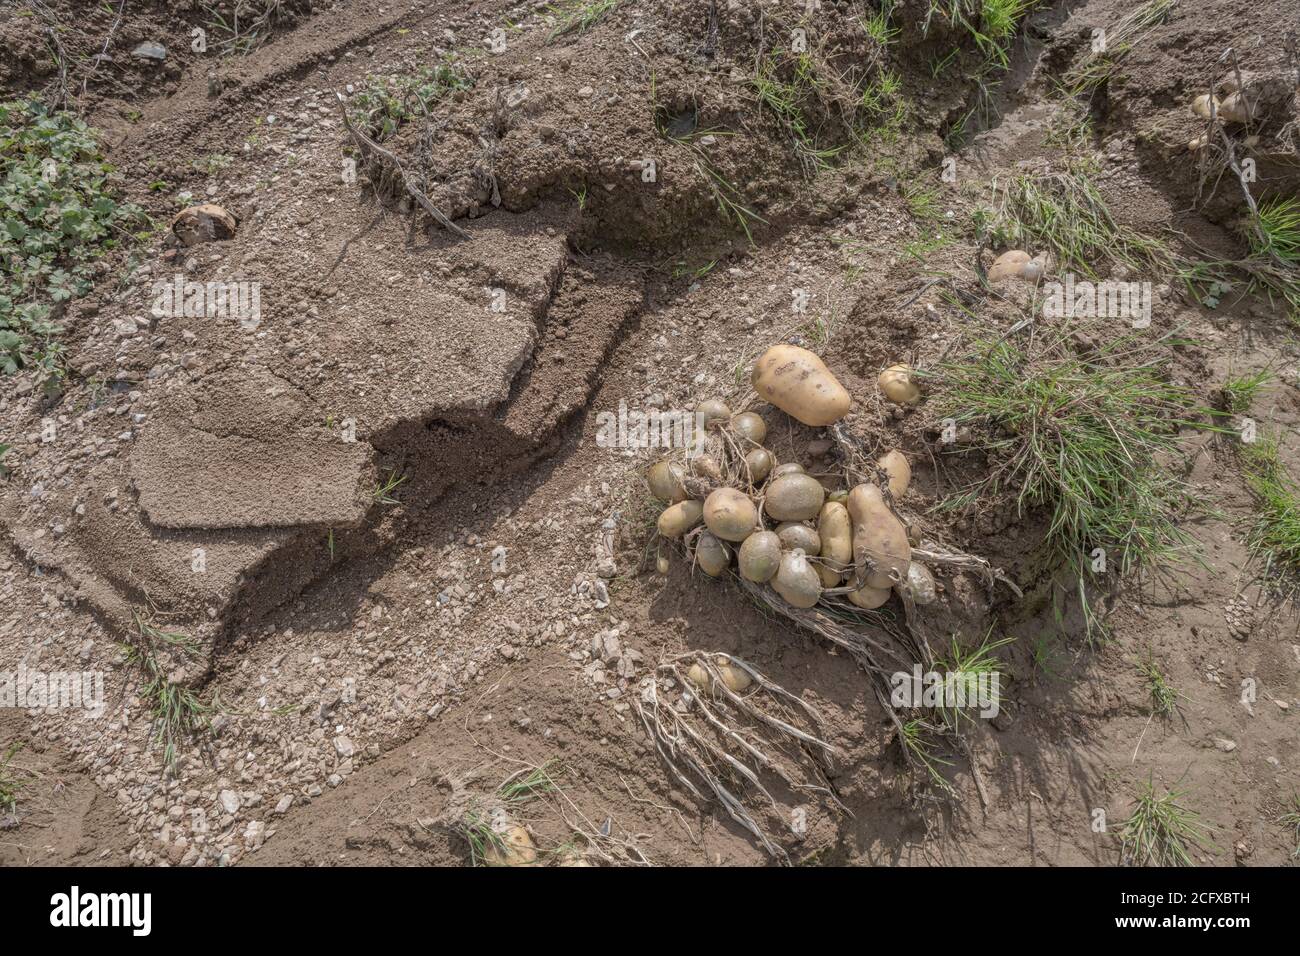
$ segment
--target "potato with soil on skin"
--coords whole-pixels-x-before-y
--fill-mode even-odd
[[[796,462],[787,462],[775,466],[772,470],[770,476],[774,479],[783,475],[790,474],[806,474],[806,469],[802,465]]]
[[[780,344],[770,348],[755,362],[750,381],[760,397],[806,425],[817,427],[833,424],[847,413],[851,405],[851,396],[815,353],[794,345]]]
[[[919,388],[912,379],[913,371],[910,366],[903,364],[896,364],[883,371],[878,378],[878,386],[889,400],[901,405],[912,405],[919,401],[920,395]]]
[[[752,534],[758,522],[757,508],[749,497],[735,488],[723,487],[712,491],[705,500],[703,514],[705,524],[714,535],[725,541],[741,542]]]
[[[675,539],[680,538],[703,519],[703,503],[696,500],[686,500],[670,506],[660,515],[657,523],[658,531],[662,536]]]
[[[764,497],[764,512],[777,522],[813,520],[819,512],[824,502],[826,492],[818,480],[801,472],[784,474],[768,482]]]
[[[712,533],[704,531],[695,542],[695,559],[698,566],[709,576],[718,577],[730,566],[731,554],[730,549]]]
[[[905,457],[898,450],[891,450],[879,459],[876,464],[878,468],[885,472],[889,489],[894,501],[899,502],[910,486],[911,469]]]
[[[659,500],[671,503],[675,503],[685,500],[688,496],[682,480],[685,476],[685,468],[678,462],[667,459],[661,459],[650,467],[647,473],[647,482],[652,495]]]
[[[743,412],[734,416],[731,421],[732,432],[744,442],[748,442],[754,445],[761,445],[767,434],[767,427],[761,416],[752,412]]]
[[[1029,254],[1021,250],[1009,250],[999,255],[988,270],[987,276],[990,283],[999,283],[1011,278],[1022,278],[1025,267],[1032,259]]]
[[[802,550],[796,550],[783,553],[778,571],[770,583],[780,596],[794,607],[806,609],[815,605],[820,597],[822,589],[820,578]]]
[[[912,561],[909,566],[906,583],[894,585],[895,589],[901,593],[905,591],[910,592],[914,603],[919,606],[926,606],[932,604],[937,598],[937,586],[932,573],[922,564],[918,561]]]
[[[757,583],[766,583],[778,572],[782,551],[779,537],[772,531],[759,531],[749,536],[739,547],[738,562],[741,575],[750,581]]]
[[[864,585],[855,591],[849,592],[846,596],[850,602],[858,607],[869,610],[881,607],[888,601],[893,592],[889,587],[881,588]]]
[[[723,683],[734,693],[741,693],[754,683],[749,673],[741,667],[728,663],[725,658],[718,657],[714,664]],[[713,680],[707,669],[698,662],[692,664],[687,673],[687,678],[701,691],[710,691]]]
[[[528,832],[521,826],[513,824],[498,834],[500,845],[495,840],[488,840],[483,852],[484,863],[489,866],[500,866],[513,867],[533,865],[537,859],[537,850]]]
[[[775,461],[771,452],[764,448],[755,448],[746,454],[744,460],[748,473],[749,480],[755,485],[759,484],[768,477],[775,465]]]
[[[722,481],[722,467],[715,457],[707,455],[697,455],[688,458],[691,474],[695,476],[715,481]]]
[[[874,485],[860,484],[849,493],[848,509],[854,528],[853,548],[855,567],[866,572],[864,583],[876,588],[890,588],[894,583],[906,580],[911,551],[905,527],[887,506],[879,489]]]
[[[1198,118],[1207,120],[1212,116],[1211,108],[1211,104],[1213,104],[1215,116],[1220,112],[1221,104],[1217,97],[1213,97],[1209,94],[1201,94],[1192,101],[1191,107],[1192,111]]]
[[[821,539],[817,530],[807,524],[800,522],[786,521],[777,525],[776,531],[783,550],[801,549],[808,555],[819,554],[821,549]]]

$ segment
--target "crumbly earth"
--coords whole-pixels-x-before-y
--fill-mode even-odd
[[[0,490],[0,670],[103,672],[105,713],[0,710],[0,755],[17,743],[18,810],[0,821],[0,864],[133,863],[150,865],[466,863],[470,848],[446,822],[470,791],[487,794],[522,768],[546,765],[560,788],[514,810],[544,851],[576,845],[592,862],[762,865],[773,859],[713,801],[692,797],[661,760],[634,706],[659,661],[692,650],[733,653],[817,708],[839,757],[827,771],[834,800],[781,788],[749,801],[793,860],[812,863],[1115,864],[1115,829],[1145,781],[1176,788],[1216,831],[1194,858],[1205,865],[1280,864],[1292,858],[1296,836],[1277,821],[1299,786],[1300,630],[1292,605],[1269,596],[1243,542],[1254,512],[1228,441],[1190,434],[1190,478],[1207,505],[1186,522],[1200,553],[1162,577],[1120,585],[1109,605],[1111,640],[1093,648],[1053,612],[1057,583],[1042,565],[1043,516],[1006,503],[965,518],[931,510],[980,464],[938,452],[935,413],[882,404],[874,380],[890,364],[931,365],[979,332],[1007,333],[1021,313],[990,298],[973,314],[926,280],[942,272],[975,289],[970,215],[996,178],[1061,159],[1059,78],[1086,49],[1091,31],[1130,12],[1119,0],[1050,5],[1030,17],[995,105],[954,155],[957,183],[944,181],[945,137],[975,98],[968,50],[940,80],[931,67],[954,38],[920,29],[925,2],[898,3],[897,62],[912,109],[902,130],[809,166],[785,128],[756,106],[749,82],[756,56],[793,22],[787,3],[625,2],[588,32],[552,38],[547,4],[293,3],[257,50],[229,58],[189,50],[190,28],[208,23],[200,3],[156,3],[114,25],[107,8],[49,7],[78,28],[65,41],[75,52],[112,51],[72,97],[99,129],[127,193],[163,225],[185,204],[219,202],[239,220],[234,239],[181,248],[162,229],[66,312],[69,378],[51,395],[26,371],[0,389],[0,441],[14,446]],[[961,574],[940,579],[967,607],[963,638],[997,627],[1011,678],[999,718],[971,728],[971,754],[941,755],[956,796],[942,800],[906,771],[892,725],[857,664],[652,540],[654,509],[640,477],[655,451],[608,446],[605,416],[627,409],[690,409],[707,396],[745,403],[752,358],[783,339],[815,348],[856,400],[845,426],[872,451],[902,448],[915,472],[908,504],[949,541],[1002,567],[1027,593],[986,592]],[[1175,228],[1210,249],[1240,248],[1228,183],[1197,209],[1189,101],[1225,68],[1215,62],[1229,45],[1257,71],[1287,68],[1276,24],[1293,15],[1288,4],[1185,0],[1135,47],[1093,108],[1099,187],[1119,219],[1142,229]],[[1286,318],[1260,298],[1231,295],[1209,310],[1158,284],[1152,335],[1183,329],[1175,373],[1206,399],[1231,375],[1273,369],[1250,414],[1282,435],[1283,460],[1295,463],[1300,374]],[[421,170],[426,194],[467,236],[430,223],[387,170],[348,136],[336,96],[452,54],[477,81],[439,103],[432,129],[409,122],[382,145]],[[167,677],[211,706],[210,728],[182,741],[169,768],[148,709],[145,675],[123,643],[141,638],[141,623],[188,639],[156,648]],[[258,282],[257,319],[154,314],[157,282]],[[43,54],[39,17],[0,13],[7,91],[47,90],[58,74]],[[758,403],[778,459],[833,472],[825,435]],[[823,2],[825,42],[841,57],[864,56],[858,3]],[[1154,659],[1183,696],[1175,719],[1154,719],[1136,661]],[[752,242],[720,213],[707,168],[732,183],[755,213]],[[921,221],[908,198],[916,188],[938,188],[936,221]],[[819,146],[844,133],[830,94]],[[1294,171],[1260,162],[1278,189],[1295,189]],[[144,41],[167,46],[161,64],[130,55]],[[701,134],[688,149],[660,129]]]

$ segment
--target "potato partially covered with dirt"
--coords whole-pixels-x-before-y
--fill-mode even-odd
[[[880,489],[871,484],[860,484],[849,493],[848,508],[854,527],[854,561],[859,571],[866,571],[865,583],[871,587],[888,589],[896,583],[906,581],[911,551],[905,527],[884,502]]]
[[[878,378],[878,385],[880,389],[889,400],[901,405],[914,405],[920,400],[920,389],[913,380],[913,371],[910,366],[903,364],[896,364],[883,371]]]
[[[851,396],[815,353],[794,345],[780,344],[769,349],[755,362],[750,381],[761,398],[807,425],[818,427],[832,424],[844,416],[851,406]]]

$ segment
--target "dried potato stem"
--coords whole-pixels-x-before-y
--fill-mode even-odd
[[[788,863],[788,855],[768,835],[723,778],[726,771],[755,788],[776,809],[778,803],[759,778],[760,769],[774,774],[792,791],[824,794],[843,808],[832,791],[819,762],[840,756],[840,751],[820,737],[821,716],[812,705],[773,682],[749,664],[726,653],[694,651],[659,663],[655,678],[636,702],[639,714],[660,755],[680,781],[698,799],[705,795],[692,779],[698,780],[719,800],[732,818],[753,835],[771,855]],[[690,710],[682,710],[660,699],[658,679],[668,677],[691,696]],[[718,659],[747,673],[755,689],[739,694],[726,685],[718,666]],[[711,694],[700,693],[684,672],[697,664],[708,674]],[[730,710],[767,730],[767,734],[738,728]],[[791,742],[806,759],[792,759],[782,744]],[[794,725],[799,716],[813,728],[812,732]],[[704,723],[707,733],[691,719],[695,714]],[[763,707],[764,700],[770,700],[777,706]],[[802,772],[793,768],[804,763]],[[774,752],[763,748],[765,742]]]

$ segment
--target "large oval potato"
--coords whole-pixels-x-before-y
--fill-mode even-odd
[[[890,588],[894,583],[906,581],[911,551],[904,525],[887,506],[879,489],[872,484],[859,484],[850,493],[847,507],[854,526],[853,549],[855,566],[866,572],[865,583],[873,588]]]
[[[703,504],[696,500],[686,500],[670,506],[662,512],[658,520],[658,530],[661,535],[670,538],[679,538],[701,521],[703,514]]]
[[[764,510],[771,518],[780,522],[812,520],[818,514],[824,502],[825,490],[817,479],[802,472],[790,472],[779,476],[769,481],[765,492]]]
[[[805,424],[812,426],[824,426],[832,424],[844,416],[851,406],[851,396],[815,353],[794,345],[780,344],[769,348],[755,363],[750,380],[760,397]]]
[[[730,487],[723,487],[712,491],[704,501],[703,517],[709,531],[722,540],[737,542],[742,541],[752,533],[758,521],[757,509],[749,497],[738,490]]]
[[[820,554],[826,566],[833,572],[843,573],[853,560],[852,539],[853,535],[851,518],[845,505],[837,502],[826,502],[820,512],[818,522],[818,531],[821,543]]]

